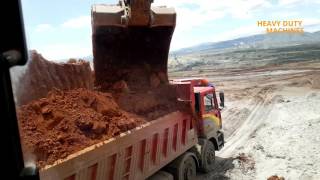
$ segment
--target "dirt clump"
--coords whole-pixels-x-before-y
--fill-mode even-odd
[[[283,177],[279,177],[276,175],[272,175],[274,176],[270,176],[267,180],[285,180],[285,178]]]
[[[240,153],[236,158],[237,159],[239,164],[242,171],[246,173],[247,172],[256,170],[255,169],[255,162],[253,158],[249,155],[249,156],[244,153]]]
[[[65,158],[69,155],[85,148],[89,146],[110,138],[146,122],[143,118],[137,116],[121,110],[113,98],[111,94],[107,93],[98,92],[80,88],[75,90],[63,91],[55,89],[48,93],[48,97],[36,100],[20,107],[17,111],[24,152],[29,152],[37,157],[36,161],[39,168],[54,163],[56,160]]]

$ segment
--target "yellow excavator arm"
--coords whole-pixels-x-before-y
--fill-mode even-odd
[[[151,3],[154,1],[150,0],[120,0],[120,4],[125,11],[125,15],[123,17],[124,23],[125,21],[128,25],[141,26],[147,26],[151,24],[152,15],[151,10]]]

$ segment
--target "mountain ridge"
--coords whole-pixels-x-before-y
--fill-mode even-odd
[[[182,55],[205,51],[215,51],[229,49],[239,49],[254,48],[265,49],[279,47],[292,46],[302,44],[310,44],[320,42],[320,30],[315,32],[295,33],[281,33],[261,34],[242,37],[230,40],[215,42],[208,42],[193,46],[185,48],[170,52],[170,55]]]

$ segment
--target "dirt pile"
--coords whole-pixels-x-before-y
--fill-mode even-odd
[[[25,74],[21,78],[16,88],[16,97],[18,105],[22,105],[27,103],[33,100],[41,98],[46,97],[48,92],[55,88],[65,90],[69,90],[77,88],[81,88],[92,89],[94,80],[92,71],[89,63],[82,60],[71,59],[66,63],[57,63],[47,60],[35,51],[31,51],[31,55]]]
[[[111,94],[92,91],[84,89],[77,89],[68,91],[54,90],[48,93],[47,97],[29,103],[20,107],[17,113],[19,118],[19,122],[21,135],[24,146],[24,152],[28,152],[34,154],[37,158],[37,166],[42,167],[51,164],[57,160],[64,158],[71,154],[83,149],[89,146],[110,138],[135,127],[145,122],[145,120],[135,115],[130,114],[120,109],[114,100]]]
[[[285,180],[285,178],[283,177],[279,177],[276,175],[272,175],[274,176],[270,176],[267,180]]]

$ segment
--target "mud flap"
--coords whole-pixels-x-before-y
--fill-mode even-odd
[[[219,131],[218,132],[217,140],[218,142],[217,141],[218,147],[218,152],[224,145],[224,136],[223,132]]]

